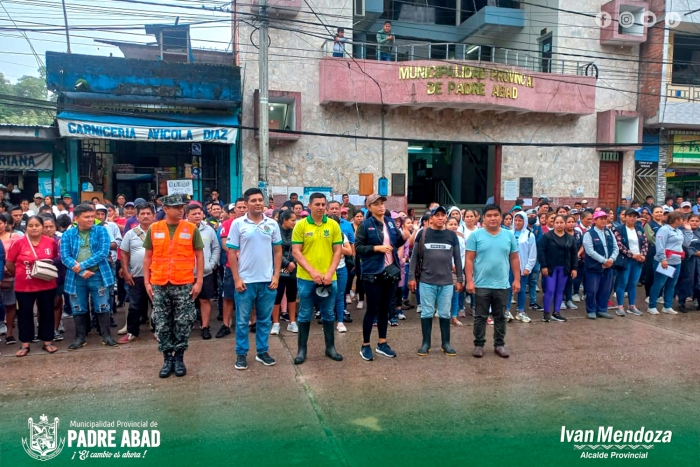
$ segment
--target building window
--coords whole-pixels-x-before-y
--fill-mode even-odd
[[[673,41],[673,60],[672,83],[674,84],[700,86],[700,36],[696,35],[687,35],[675,34]]]
[[[302,129],[301,122],[301,92],[279,91],[268,91],[269,129],[269,136],[270,140],[296,140],[300,139],[300,135],[281,132],[276,130],[291,131],[299,131]],[[259,119],[259,92],[257,89],[254,94],[255,108],[255,121],[257,126]],[[258,136],[258,132],[256,132],[256,139]]]

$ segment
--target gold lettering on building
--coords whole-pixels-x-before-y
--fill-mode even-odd
[[[519,94],[519,87],[534,88],[534,77],[513,70],[489,69],[465,65],[454,65],[450,66],[436,65],[429,66],[399,66],[399,80],[419,80],[430,79],[426,84],[426,91],[428,95],[442,95],[445,90],[448,95],[476,95],[485,96],[487,91],[484,79],[493,82],[490,96],[505,99],[517,99]],[[444,84],[442,79],[448,79]]]

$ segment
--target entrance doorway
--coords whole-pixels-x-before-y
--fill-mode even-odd
[[[599,197],[598,202],[599,206],[614,209],[621,198],[621,161],[601,161],[599,172]]]
[[[489,197],[494,195],[495,146],[475,143],[451,143],[419,141],[410,143],[408,150],[408,204],[427,204],[434,201],[446,206],[457,205],[461,206],[474,205],[483,205]]]

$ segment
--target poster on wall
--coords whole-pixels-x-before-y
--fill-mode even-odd
[[[167,180],[167,189],[168,195],[177,194],[183,194],[192,196],[194,195],[193,182],[192,180]]]
[[[304,187],[303,192],[303,197],[301,199],[305,207],[308,205],[310,195],[314,193],[321,193],[325,195],[328,200],[332,200],[332,187],[325,187],[314,186],[310,187]]]
[[[673,135],[673,150],[672,163],[675,165],[693,165],[700,164],[700,135]]]

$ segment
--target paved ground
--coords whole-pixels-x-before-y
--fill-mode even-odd
[[[700,465],[700,369],[700,311],[676,316],[641,316],[589,321],[582,310],[567,312],[568,323],[514,323],[508,326],[507,345],[512,357],[504,361],[491,352],[491,326],[485,359],[472,359],[472,327],[452,328],[457,357],[450,358],[434,351],[424,358],[414,354],[421,341],[418,315],[411,309],[399,327],[389,329],[389,339],[399,358],[363,362],[359,355],[361,333],[357,310],[349,333],[337,337],[338,350],[346,357],[340,364],[324,357],[321,327],[313,324],[308,362],[298,367],[291,363],[296,351],[296,336],[284,331],[270,339],[271,351],[279,364],[268,368],[252,361],[248,371],[234,371],[234,338],[201,340],[196,330],[186,357],[188,376],[181,378],[157,379],[162,360],[146,327],[141,328],[145,339],[110,350],[92,333],[87,348],[67,353],[68,340],[58,343],[59,353],[47,356],[36,343],[28,357],[19,360],[3,341],[0,363],[0,467],[37,464],[25,454],[20,439],[28,436],[27,418],[38,420],[41,414],[60,418],[59,436],[66,437],[71,421],[157,421],[162,440],[159,447],[130,449],[143,459],[87,459],[84,464],[120,465],[127,461],[136,465],[335,466],[425,466],[429,465],[520,466],[572,465],[586,462],[581,453],[645,453],[649,458],[620,461],[648,465]],[[672,431],[671,443],[625,443],[621,449],[611,443],[560,443],[562,425],[571,430],[596,430],[601,426],[637,431],[641,428]],[[47,465],[66,465],[77,462],[83,448],[68,447]],[[90,453],[124,454],[129,448],[87,449]],[[439,329],[434,325],[433,346],[439,349]],[[120,324],[126,319],[123,308],[116,316]],[[119,446],[123,429],[117,428]],[[66,336],[73,336],[70,321]]]

